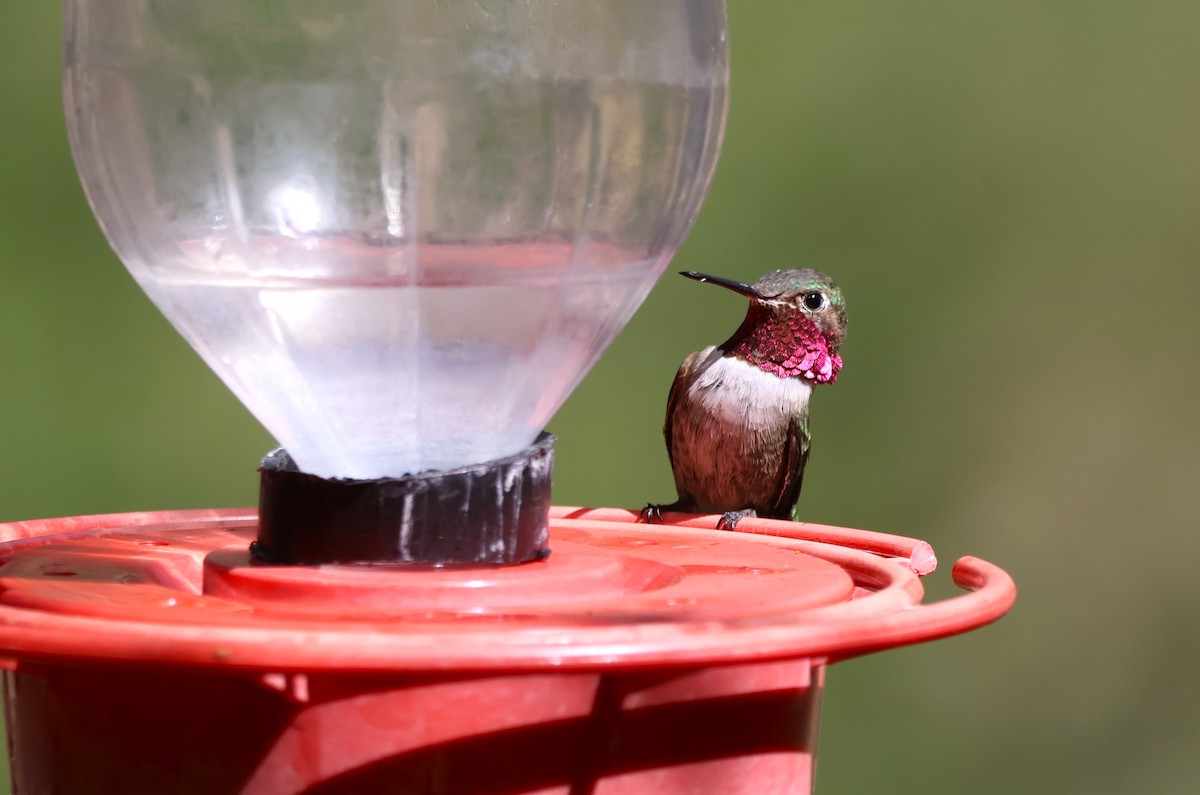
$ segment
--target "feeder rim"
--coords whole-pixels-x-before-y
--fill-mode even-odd
[[[31,661],[137,663],[263,672],[378,671],[438,672],[632,669],[806,658],[830,661],[967,632],[1004,616],[1016,598],[1014,582],[1003,570],[979,558],[964,557],[955,564],[951,575],[964,594],[932,604],[921,604],[924,592],[909,560],[897,562],[895,537],[813,525],[779,528],[775,522],[747,520],[739,530],[769,546],[787,548],[842,567],[854,582],[855,599],[818,607],[795,616],[708,625],[659,623],[636,626],[541,627],[527,634],[502,626],[440,636],[433,642],[428,634],[371,632],[369,624],[328,622],[281,628],[238,625],[149,623],[133,619],[66,614],[0,603],[0,663],[12,667]],[[249,528],[257,522],[253,510],[209,510],[122,514],[0,524],[4,554],[74,539],[164,529]],[[607,525],[610,532],[670,532],[672,525],[638,525],[632,512],[557,508],[551,526]],[[827,542],[845,532],[856,542],[879,541],[888,557]],[[696,527],[696,537],[721,544],[727,532]],[[826,537],[824,542],[780,535],[784,531]],[[686,517],[682,524],[715,522],[716,517]]]

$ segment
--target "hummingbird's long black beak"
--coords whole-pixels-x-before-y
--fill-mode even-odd
[[[753,299],[759,300],[763,300],[763,296],[752,286],[741,282],[718,277],[716,277],[693,271],[680,272],[680,274],[686,277],[700,282],[711,283],[718,285]]]

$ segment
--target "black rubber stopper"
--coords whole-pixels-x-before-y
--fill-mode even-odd
[[[516,564],[544,558],[549,554],[548,541],[554,437],[544,432],[532,446],[512,457],[447,471],[432,471],[401,477],[369,480],[327,479],[300,472],[286,451],[278,447],[262,461],[258,537],[251,549],[258,558],[274,563],[314,565],[319,564],[372,563],[443,565],[470,564]]]

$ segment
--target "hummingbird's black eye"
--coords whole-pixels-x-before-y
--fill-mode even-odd
[[[822,293],[813,291],[805,294],[803,298],[803,302],[806,308],[813,311],[821,309],[825,304],[825,298]]]

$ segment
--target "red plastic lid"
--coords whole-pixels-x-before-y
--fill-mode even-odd
[[[917,577],[936,564],[927,543],[883,534],[771,520],[744,520],[736,534],[712,529],[715,518],[668,514],[666,525],[642,525],[627,511],[556,508],[552,515],[550,559],[518,566],[423,570],[397,567],[279,567],[253,561],[247,550],[257,523],[252,511],[201,511],[82,517],[0,525],[0,657],[154,662],[259,670],[487,670],[715,663],[795,657],[842,657],[967,631],[1004,615],[1016,595],[1005,572],[977,559],[964,559],[955,567],[955,581],[974,592],[930,606],[917,607],[924,593]]]

